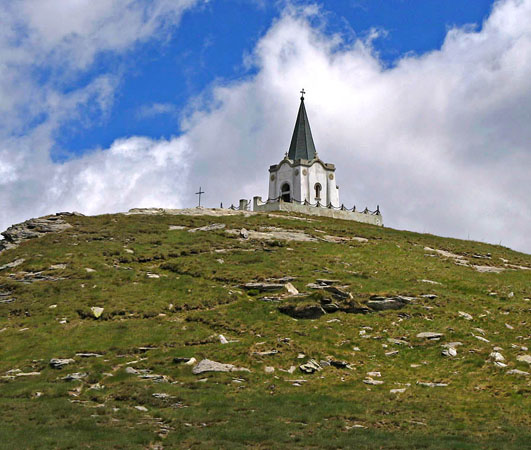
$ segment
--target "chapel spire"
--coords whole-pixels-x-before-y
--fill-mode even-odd
[[[304,96],[305,92],[303,88],[301,91],[301,101],[293,134],[287,157],[292,160],[297,160],[301,159],[308,160],[313,160],[316,156],[316,151],[304,103]]]

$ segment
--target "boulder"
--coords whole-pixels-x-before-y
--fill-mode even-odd
[[[351,293],[345,291],[335,286],[323,286],[323,289],[328,292],[330,292],[335,299],[340,300],[352,299],[353,298]]]
[[[192,370],[192,374],[201,374],[207,372],[226,372],[243,371],[250,372],[250,370],[246,368],[237,367],[231,364],[226,364],[217,362],[207,359],[202,359]]]
[[[417,338],[419,338],[431,340],[438,340],[445,335],[443,333],[433,332],[422,332],[417,334]]]
[[[65,359],[57,358],[52,358],[49,363],[50,366],[55,369],[61,369],[65,366],[75,362],[75,360],[70,358]]]

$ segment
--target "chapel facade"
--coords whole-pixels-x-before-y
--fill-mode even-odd
[[[378,206],[376,211],[370,211],[366,208],[363,212],[356,211],[356,207],[349,209],[339,202],[339,188],[336,183],[336,169],[335,165],[321,160],[316,150],[305,106],[304,88],[301,92],[300,104],[292,137],[289,148],[280,162],[269,167],[269,185],[268,198],[265,202],[258,196],[253,198],[253,211],[273,211],[277,210],[332,217],[358,221],[378,225],[383,225],[383,220]],[[246,200],[241,201],[245,206]]]

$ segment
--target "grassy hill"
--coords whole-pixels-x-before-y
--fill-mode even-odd
[[[171,448],[531,448],[530,362],[531,256],[498,246],[438,237],[325,218],[268,214],[199,215],[172,213],[92,216],[61,215],[49,219],[72,225],[21,242],[0,253],[0,448]],[[193,373],[202,359],[233,365],[239,371]],[[52,231],[39,223],[32,230]]]

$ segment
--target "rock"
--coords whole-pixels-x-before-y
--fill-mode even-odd
[[[0,266],[0,270],[3,270],[7,269],[14,268],[22,264],[26,260],[23,258],[19,258],[21,259],[18,259],[9,263]]]
[[[445,387],[449,385],[445,383],[424,382],[423,382],[417,381],[417,385],[428,387]]]
[[[439,282],[434,281],[426,279],[420,279],[422,280],[418,280],[421,282],[430,284],[441,285],[441,283]]]
[[[317,283],[316,286],[320,287],[324,286],[328,286],[339,283],[340,281],[341,280],[322,279],[317,279],[316,282]]]
[[[490,343],[491,342],[487,339],[481,336],[479,336],[472,334],[475,338],[481,341],[486,343]]]
[[[57,304],[53,304],[48,307],[49,309],[53,309],[57,308]]]
[[[220,334],[219,337],[220,343],[223,344],[228,344],[229,342],[224,336]]]
[[[393,356],[398,354],[399,353],[396,349],[395,351],[391,351],[385,352],[385,356]]]
[[[426,298],[432,300],[438,297],[436,296],[438,295],[432,294],[423,294],[419,297]]]
[[[127,368],[126,366],[125,372],[128,374],[139,374],[139,371],[130,366],[128,366]]]
[[[507,367],[507,364],[504,363],[500,361],[494,361],[494,365],[498,366],[499,367],[503,368]]]
[[[275,372],[275,368],[270,366],[266,366],[264,369],[265,373],[267,374],[271,374]]]
[[[508,371],[505,373],[512,375],[510,374],[518,375],[529,376],[529,374],[528,372],[517,369],[512,369]]]
[[[147,412],[148,410],[145,406],[137,405],[139,406],[135,406],[134,408],[139,411],[143,412]]]
[[[226,372],[243,371],[250,372],[250,370],[246,368],[237,367],[231,364],[225,364],[206,359],[202,359],[192,370],[192,373],[198,375],[196,374],[201,374],[207,372]]]
[[[391,388],[390,393],[404,393],[406,390],[406,388],[398,388],[396,389],[392,389]]]
[[[489,357],[491,360],[500,362],[505,361],[505,359],[501,353],[495,351],[495,352],[490,353]]]
[[[514,292],[510,292],[507,296],[509,298],[513,298],[514,296]]]
[[[516,357],[517,361],[524,362],[530,364],[531,364],[531,356],[529,355],[519,355]]]
[[[367,238],[357,237],[353,237],[350,239],[358,242],[364,243],[368,242],[368,239]]]
[[[450,347],[443,350],[442,353],[443,356],[453,357],[457,356],[457,352],[455,348],[454,347]]]
[[[328,292],[330,292],[335,299],[340,300],[352,299],[353,298],[351,293],[345,291],[335,286],[323,286],[323,289]]]
[[[85,268],[85,271],[88,273],[93,273],[97,271],[91,268]]]
[[[257,290],[260,292],[267,292],[280,290],[284,289],[285,285],[286,284],[274,283],[265,283],[255,282],[251,282],[240,286],[242,288],[248,290]]]
[[[96,307],[94,306],[90,308],[92,314],[94,318],[100,318],[104,310],[104,308],[100,307]]]
[[[147,272],[146,275],[148,278],[153,279],[159,279],[160,277],[160,275],[153,273]]]
[[[316,319],[327,313],[323,309],[320,305],[315,304],[297,305],[290,305],[283,305],[278,308],[279,312],[280,312],[294,318],[301,319]]]
[[[406,304],[410,303],[411,299],[410,297],[403,297],[399,296],[393,297],[384,297],[374,296],[367,302],[367,306],[372,309],[377,311],[390,310],[395,310],[403,308]]]
[[[195,363],[196,361],[197,360],[193,357],[190,358],[186,357],[175,357],[174,359],[173,357],[173,362],[179,364],[183,363],[187,365],[191,365]]]
[[[186,226],[174,225],[170,225],[169,228],[170,231],[180,230],[184,230],[188,228]]]
[[[369,377],[381,377],[381,373],[377,371],[372,371],[374,372],[368,372],[367,375]]]
[[[438,340],[444,335],[443,333],[433,332],[422,332],[417,334],[417,338],[421,338],[431,340]]]
[[[350,369],[350,368],[349,364],[345,361],[333,360],[334,359],[330,360],[329,361],[330,365],[337,368],[343,369],[345,368]]]
[[[88,353],[76,353],[76,356],[83,357],[81,358],[97,357],[101,357],[104,355],[95,353],[90,353],[86,352]]]
[[[406,341],[401,339],[388,338],[387,341],[393,344],[400,345],[408,345],[410,344]]]
[[[445,348],[455,348],[455,347],[463,345],[461,342],[457,341],[455,342],[451,342],[443,344],[441,345]]]
[[[125,247],[124,251],[129,254],[134,254],[134,250],[126,248]]]
[[[50,266],[50,270],[63,270],[67,268],[66,264],[55,264]]]
[[[270,350],[272,351],[254,352],[253,351],[253,355],[262,356],[269,356],[273,355],[278,354],[278,351],[276,350]]]
[[[215,223],[213,224],[212,224],[201,227],[190,229],[189,228],[188,232],[193,233],[200,231],[212,231],[224,229],[227,225],[219,223]]]
[[[508,329],[513,330],[514,328],[513,326],[507,323],[505,323],[505,327]]]
[[[7,249],[15,248],[23,242],[27,240],[40,237],[48,233],[61,232],[71,227],[71,225],[69,224],[60,217],[56,215],[57,216],[48,216],[40,218],[31,219],[19,224],[12,225],[5,231],[1,233],[5,240],[0,241],[0,251]]]
[[[82,380],[82,379],[87,377],[89,375],[86,373],[71,373],[62,378],[62,380],[69,381],[77,381]]]
[[[458,311],[459,316],[462,317],[467,320],[472,320],[473,318],[471,314],[462,311]]]
[[[380,385],[384,383],[383,381],[379,380],[375,380],[369,377],[365,379],[364,378],[363,383],[371,385]]]
[[[322,370],[321,366],[315,360],[311,359],[309,361],[299,366],[299,368],[302,372],[310,374],[315,372],[318,371]]]
[[[239,236],[243,239],[248,239],[249,237],[249,233],[247,229],[243,228],[240,231]]]
[[[56,358],[52,358],[49,363],[50,366],[55,369],[61,369],[65,366],[75,362],[75,360],[70,358],[66,359]]]
[[[299,294],[299,292],[292,283],[288,282],[289,283],[286,283],[284,287],[285,287],[286,291],[291,295],[295,295]]]
[[[17,377],[35,376],[42,374],[40,373],[42,372],[26,372],[28,373],[23,372],[19,372],[14,375]]]

